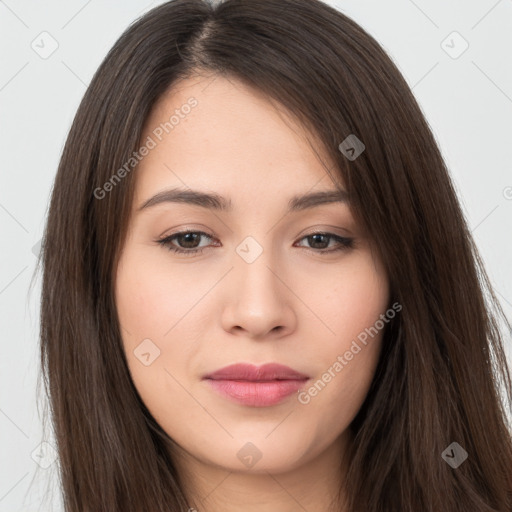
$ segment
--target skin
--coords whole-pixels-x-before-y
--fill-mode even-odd
[[[294,394],[273,407],[254,407],[238,404],[215,392],[202,377],[206,374],[236,362],[260,364],[277,361],[309,376],[308,389],[350,348],[352,341],[389,308],[389,287],[386,272],[345,202],[330,203],[303,211],[286,213],[288,199],[294,195],[335,188],[324,166],[333,167],[317,143],[315,152],[308,142],[316,139],[259,92],[236,81],[216,76],[184,79],[162,96],[148,118],[141,141],[193,96],[199,104],[143,158],[136,170],[136,188],[129,228],[116,273],[116,302],[129,369],[136,388],[152,415],[176,444],[175,462],[185,479],[190,506],[200,511],[267,511],[326,510],[339,489],[346,464],[343,454],[351,439],[349,426],[367,395],[380,354],[382,329],[305,405]],[[223,212],[183,203],[163,203],[138,211],[139,207],[152,196],[172,186],[214,192],[232,200],[233,212]],[[213,238],[174,239],[173,246],[184,249],[206,247],[201,254],[177,255],[156,241],[186,229],[205,232]],[[235,251],[248,235],[257,241],[263,252],[250,264]],[[355,247],[329,253],[324,251],[340,246],[332,237],[313,241],[307,236],[318,231],[353,238]],[[148,338],[161,352],[147,367],[133,352]],[[262,456],[251,468],[244,465],[236,455],[250,441]]]

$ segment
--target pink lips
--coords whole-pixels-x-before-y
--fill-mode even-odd
[[[304,386],[309,377],[286,366],[278,364],[268,364],[258,367],[248,364],[233,364],[203,377],[217,392],[241,404],[256,407],[265,407],[277,404]]]

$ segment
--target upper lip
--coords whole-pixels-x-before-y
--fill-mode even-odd
[[[265,364],[259,367],[251,364],[239,363],[227,366],[205,376],[204,379],[221,380],[265,381],[284,380],[304,380],[309,378],[308,376],[292,369],[287,366],[275,363]]]

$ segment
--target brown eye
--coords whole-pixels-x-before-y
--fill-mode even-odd
[[[199,231],[184,231],[169,236],[161,240],[158,240],[158,243],[170,250],[177,253],[190,254],[200,253],[206,247],[200,247],[196,244],[200,243],[201,237],[205,237],[211,240],[213,239],[206,233]],[[175,240],[178,244],[178,247],[173,243]]]
[[[331,233],[317,232],[318,233],[313,233],[302,238],[302,240],[307,240],[311,247],[305,247],[321,254],[329,253],[349,249],[353,247],[353,239],[339,236]],[[337,244],[333,248],[326,250],[331,240],[334,240]]]

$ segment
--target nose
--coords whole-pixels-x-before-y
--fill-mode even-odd
[[[264,251],[255,261],[248,263],[241,258],[235,259],[234,267],[230,274],[225,296],[225,302],[222,314],[222,325],[224,329],[232,334],[242,335],[259,340],[284,336],[295,329],[296,317],[293,306],[294,295],[284,271],[271,260],[269,251]]]

